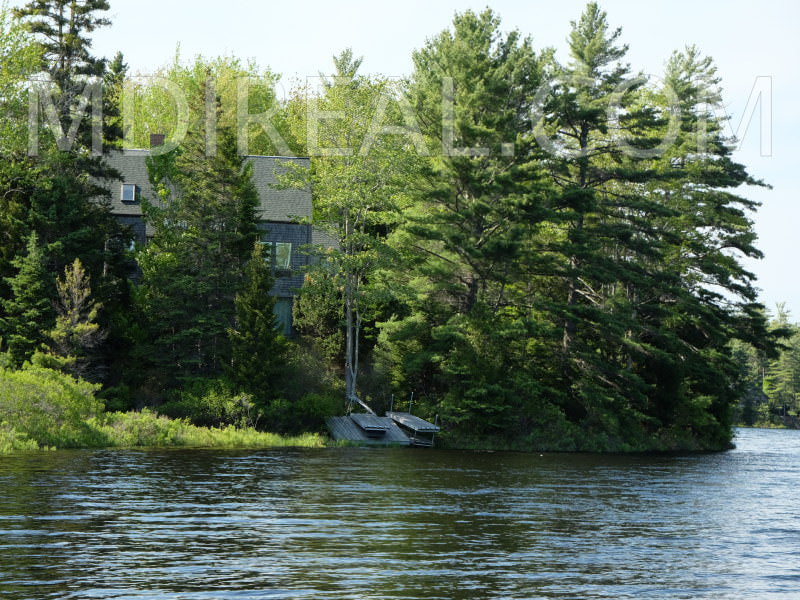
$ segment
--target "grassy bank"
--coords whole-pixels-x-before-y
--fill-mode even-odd
[[[183,419],[172,419],[147,410],[140,412],[104,413],[102,404],[96,397],[97,387],[84,381],[51,370],[38,367],[28,367],[20,371],[0,370],[0,454],[41,449],[89,448],[163,447],[227,448],[322,447],[327,441],[319,433],[287,437],[250,428],[225,427],[219,428],[198,427]]]
[[[171,419],[147,410],[140,412],[110,413],[88,419],[83,425],[82,435],[78,437],[73,436],[63,439],[49,435],[40,437],[21,431],[5,422],[0,425],[0,454],[43,449],[82,448],[129,448],[140,447],[159,448],[182,447],[190,448],[251,449],[282,447],[324,447],[327,440],[319,434],[311,433],[294,436],[286,436],[244,428],[229,427],[219,428],[207,428],[195,426],[182,419]]]

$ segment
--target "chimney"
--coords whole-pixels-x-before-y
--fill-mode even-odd
[[[156,133],[152,133],[150,136],[150,147],[153,148],[159,147],[164,145],[165,141],[165,134]]]

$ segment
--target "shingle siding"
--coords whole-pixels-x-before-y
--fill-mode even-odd
[[[131,215],[122,215],[116,214],[115,216],[120,223],[130,228],[133,235],[133,240],[139,244],[145,244],[147,240],[146,224],[144,220],[141,216]]]
[[[304,250],[312,241],[311,225],[269,222],[260,224],[259,228],[264,232],[261,240],[268,242],[291,243],[291,267],[292,275],[278,278],[272,291],[275,296],[286,298],[294,296],[297,290],[302,286],[303,280],[302,268],[308,264],[308,255]]]
[[[291,265],[291,275],[279,276],[271,293],[281,298],[292,298],[303,283],[302,268],[308,264],[308,258],[302,250],[312,242],[312,227],[307,224],[300,224],[299,221],[310,222],[312,215],[312,202],[310,190],[304,189],[282,189],[278,178],[294,167],[308,168],[310,164],[309,158],[249,156],[245,160],[253,166],[253,182],[261,199],[258,214],[261,222],[259,228],[265,232],[264,241],[287,243],[292,244]],[[128,150],[112,153],[107,159],[109,165],[120,173],[123,181],[114,181],[110,184],[112,213],[124,224],[130,227],[137,242],[144,244],[153,233],[152,228],[146,225],[142,217],[141,203],[122,201],[122,184],[136,184],[139,188],[141,197],[151,200],[155,199],[155,192],[149,181],[146,160],[151,153],[147,150]]]

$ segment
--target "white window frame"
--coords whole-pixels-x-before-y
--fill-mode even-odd
[[[134,203],[139,202],[140,198],[140,190],[139,186],[135,184],[123,183],[121,187],[121,198],[122,202]],[[133,198],[126,198],[126,191],[130,191],[132,188],[133,194]]]

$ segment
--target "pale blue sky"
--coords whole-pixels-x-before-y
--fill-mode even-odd
[[[289,78],[311,76],[330,69],[332,55],[349,46],[364,58],[363,71],[399,77],[411,71],[411,52],[448,25],[455,10],[492,8],[502,17],[504,30],[517,29],[532,36],[536,47],[554,46],[564,58],[569,21],[577,18],[586,3],[575,0],[497,0],[493,1],[407,0],[403,2],[248,0],[110,0],[112,27],[96,33],[94,47],[97,54],[109,56],[122,49],[133,71],[146,74],[171,60],[179,42],[182,56],[227,54],[254,60]],[[610,25],[623,27],[623,40],[630,45],[629,61],[634,69],[658,75],[671,51],[693,43],[716,60],[723,82],[726,107],[736,129],[757,77],[772,78],[772,156],[761,156],[758,114],[752,121],[737,157],[754,175],[774,185],[774,191],[746,190],[744,194],[764,202],[754,219],[766,259],[750,264],[758,275],[763,301],[770,308],[778,301],[787,301],[795,319],[800,320],[800,205],[796,196],[800,179],[800,161],[793,145],[800,140],[800,80],[797,66],[800,59],[800,3],[795,0],[748,1],[672,0],[604,0],[599,3],[607,11]]]

